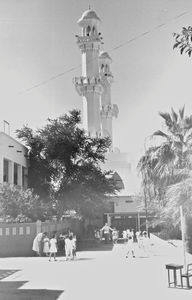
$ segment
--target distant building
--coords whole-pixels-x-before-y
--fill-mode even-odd
[[[28,174],[28,161],[27,157],[28,149],[16,140],[7,134],[3,132],[0,132],[0,183],[7,183],[14,184],[21,187],[26,188],[27,188],[28,184],[27,176]]]
[[[142,205],[140,204],[142,203],[140,197],[136,196],[123,196],[117,197],[119,196],[115,197],[112,197],[111,202],[112,202],[111,211],[105,214],[105,221],[109,223],[112,227],[116,227],[120,230],[128,229],[145,230],[146,228],[146,216],[145,211]]]

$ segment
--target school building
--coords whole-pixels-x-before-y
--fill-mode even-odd
[[[140,197],[136,196],[119,196],[121,197],[116,196],[111,198],[111,211],[104,214],[104,218],[107,223],[112,227],[114,227],[121,231],[126,229],[145,230],[146,228],[146,215],[145,210],[142,204],[142,200]]]
[[[5,183],[14,184],[23,188],[27,188],[28,184],[28,178],[27,180],[28,172],[28,158],[27,152],[28,154],[28,149],[12,137],[4,132],[0,132],[0,184]]]

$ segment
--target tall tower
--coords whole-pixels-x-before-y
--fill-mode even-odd
[[[110,137],[111,142],[113,138],[112,131],[112,118],[118,115],[118,109],[117,105],[111,105],[111,84],[113,80],[113,76],[110,70],[110,65],[112,61],[108,53],[100,50],[102,43],[103,45],[101,34],[98,30],[100,20],[94,11],[90,10],[86,10],[78,22],[79,26],[82,28],[81,35],[77,35],[77,43],[81,51],[82,57],[82,76],[74,79],[74,84],[79,95],[83,97],[83,122],[84,128],[88,131],[91,136],[95,136]],[[112,150],[112,143],[111,148]]]
[[[100,20],[94,11],[90,10],[84,12],[82,16],[78,21],[78,23],[82,30],[81,35],[77,35],[77,43],[81,51],[82,57],[82,76],[74,79],[75,86],[77,91],[79,95],[83,97],[83,118],[84,128],[88,131],[91,136],[101,136],[102,132],[101,123],[100,112],[101,108],[100,97],[102,93],[103,89],[100,81],[99,72],[99,54],[101,42],[101,37],[99,32],[98,34],[98,27]]]
[[[111,103],[111,85],[113,81],[113,76],[111,72],[110,71],[110,65],[112,61],[112,60],[107,52],[101,52],[99,56],[100,77],[103,89],[103,91],[101,97],[101,120],[102,132],[102,136],[106,137],[110,137],[112,143],[113,138],[112,129],[112,119],[115,115],[116,118],[118,115],[118,109],[117,105]],[[113,142],[110,146],[112,147]]]

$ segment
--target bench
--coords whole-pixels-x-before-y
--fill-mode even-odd
[[[183,274],[181,274],[181,284],[183,289],[183,278],[186,278],[187,287],[188,289],[192,288],[192,286],[190,284],[190,277],[192,277],[192,263],[191,263],[187,265],[187,272]]]

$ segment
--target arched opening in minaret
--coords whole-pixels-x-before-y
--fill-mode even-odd
[[[87,35],[88,36],[89,36],[91,31],[91,27],[89,26],[88,26],[86,31]]]
[[[91,34],[96,35],[96,29],[93,25],[92,32],[93,33]]]
[[[101,66],[101,71],[103,72],[104,71],[104,67],[105,67],[103,63]]]
[[[106,63],[105,68],[105,73],[109,73],[109,67]]]

